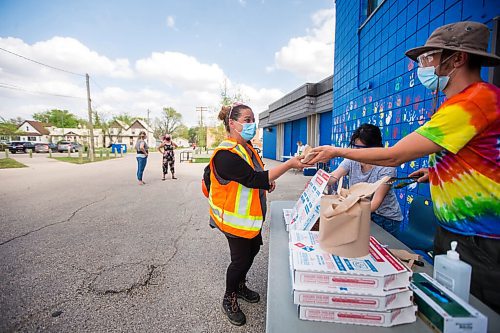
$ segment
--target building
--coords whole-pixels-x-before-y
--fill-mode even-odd
[[[42,142],[48,143],[51,142],[56,143],[59,141],[66,141],[77,142],[85,146],[90,146],[89,136],[90,136],[89,130],[85,127],[73,128],[60,128],[40,122],[32,120],[25,120],[18,128],[19,136],[12,138],[19,141]],[[135,120],[130,126],[118,120],[114,120],[106,131],[97,127],[93,129],[95,147],[107,147],[114,143],[124,143],[130,148],[134,147],[141,131],[145,131],[149,139],[150,147],[156,147],[156,140],[153,135],[153,130],[143,120]]]
[[[414,0],[336,0],[335,62],[333,76],[330,83],[331,97],[330,110],[313,107],[318,101],[312,84],[304,85],[274,103],[265,111],[260,114],[260,126],[264,131],[264,157],[276,159],[293,154],[295,141],[299,139],[313,145],[330,144],[340,146],[347,146],[353,131],[364,122],[380,126],[385,146],[390,146],[426,122],[432,114],[432,93],[421,85],[417,77],[417,64],[404,55],[405,50],[424,44],[434,29],[442,25],[459,21],[472,20],[486,24],[492,30],[492,44],[497,54],[500,43],[498,29],[499,0]],[[430,197],[428,184],[414,185],[395,191],[407,222],[408,207],[416,196]],[[427,157],[403,164],[397,168],[399,176],[404,176],[428,164]],[[499,84],[500,68],[484,68],[482,74],[483,80]],[[334,159],[330,166],[333,170],[340,164],[341,159]],[[328,121],[332,130],[329,136],[327,127]],[[443,102],[445,96],[440,96],[438,105]],[[319,125],[315,125],[314,119],[319,117]]]
[[[331,76],[317,83],[307,83],[298,88],[271,104],[267,110],[259,114],[259,128],[263,128],[263,157],[273,159],[282,160],[284,156],[289,156],[294,154],[297,150],[296,144],[299,140],[312,146],[331,144],[332,124],[333,76]]]

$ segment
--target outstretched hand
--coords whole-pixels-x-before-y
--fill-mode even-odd
[[[319,162],[326,162],[335,157],[336,157],[336,147],[325,145],[326,146],[321,146],[314,148],[313,148],[311,152],[316,153],[317,153],[316,156],[311,159],[308,163],[308,164],[313,165]]]

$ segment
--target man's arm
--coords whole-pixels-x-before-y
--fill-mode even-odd
[[[413,132],[397,142],[395,146],[387,148],[376,148],[356,149],[342,148],[330,146],[323,146],[315,148],[311,151],[319,153],[314,159],[307,163],[313,165],[319,162],[325,162],[335,157],[343,157],[363,163],[384,166],[391,166],[396,167],[403,163],[441,151],[443,148],[432,141],[415,132]]]

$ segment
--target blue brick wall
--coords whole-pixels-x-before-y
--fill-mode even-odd
[[[386,0],[366,22],[365,0],[336,0],[335,58],[333,114],[333,127],[332,144],[339,146],[347,146],[352,133],[361,123],[368,123],[380,126],[385,146],[392,146],[400,139],[415,130],[430,118],[432,109],[432,93],[421,85],[416,74],[417,64],[404,56],[407,49],[423,45],[434,29],[442,25],[462,20],[473,20],[484,23],[492,28],[492,18],[499,13],[498,0]],[[415,187],[397,190],[396,193],[407,223],[408,208],[414,197],[419,195],[430,198],[429,185],[421,184]],[[405,176],[421,167],[428,167],[427,157],[406,163],[397,168],[399,177]],[[334,159],[331,168],[336,168],[342,159]],[[482,77],[487,80],[487,70],[483,69]],[[444,97],[440,95],[439,104],[443,103]]]

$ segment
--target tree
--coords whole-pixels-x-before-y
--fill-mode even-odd
[[[188,140],[190,143],[194,143],[199,146],[198,137],[200,131],[199,130],[199,126],[195,126],[188,129]]]
[[[80,119],[75,115],[66,110],[51,109],[53,110],[43,112],[35,113],[33,115],[33,119],[45,123],[62,128],[73,128],[78,127],[79,124],[83,124],[81,119]]]
[[[0,136],[10,137],[11,136],[17,136],[21,133],[17,132],[18,127],[20,124],[18,126],[16,119],[5,120],[3,117],[0,117]]]
[[[189,129],[186,125],[182,124],[180,124],[175,130],[172,134],[175,138],[176,137],[187,139],[189,138]]]
[[[158,138],[167,133],[174,133],[179,126],[182,125],[182,115],[173,108],[171,107],[164,107],[160,118],[155,118],[154,136]]]

